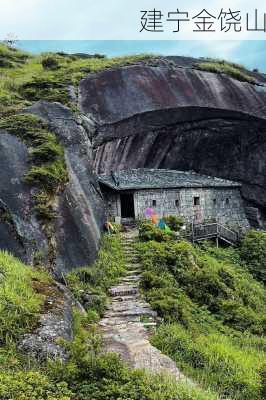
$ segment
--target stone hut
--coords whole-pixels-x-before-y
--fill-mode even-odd
[[[106,203],[108,217],[119,222],[124,219],[137,219],[144,218],[146,208],[152,208],[159,217],[171,215],[176,215],[183,216],[188,222],[200,223],[212,221],[233,226],[235,225],[245,227],[249,226],[245,213],[245,210],[240,192],[241,184],[231,181],[219,178],[201,175],[194,172],[188,172],[172,170],[154,169],[130,169],[99,176],[99,180]]]

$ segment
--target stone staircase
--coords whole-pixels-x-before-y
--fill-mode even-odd
[[[134,246],[134,242],[138,234],[136,228],[123,233],[123,247],[126,258],[127,274],[118,285],[111,288],[110,293],[112,300],[102,320],[100,321],[99,326],[103,334],[106,351],[117,353],[130,367],[144,369],[153,373],[165,373],[172,376],[177,380],[186,379],[170,358],[162,353],[149,343],[149,330],[156,327],[156,312],[152,310],[149,304],[141,297],[139,289],[139,284],[141,273],[141,267],[138,261],[138,256]]]

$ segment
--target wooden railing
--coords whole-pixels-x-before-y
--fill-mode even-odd
[[[192,240],[195,241],[205,240],[213,238],[221,239],[231,244],[235,244],[239,241],[239,237],[238,233],[218,223],[212,223],[208,224],[196,224],[192,226]]]

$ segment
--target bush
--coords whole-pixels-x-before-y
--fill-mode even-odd
[[[161,229],[150,223],[144,223],[140,225],[139,230],[139,237],[141,241],[147,241],[154,240],[158,242],[170,241],[175,239],[176,237],[174,233],[169,233]]]
[[[161,242],[150,241],[137,244],[141,264],[143,269],[141,287],[147,300],[163,321],[152,340],[153,344],[176,361],[179,368],[202,386],[216,391],[223,398],[230,398],[234,400],[263,400],[265,388],[264,364],[266,345],[265,339],[262,335],[266,329],[265,307],[266,297],[265,289],[240,265],[240,257],[237,249],[219,249],[207,244],[197,248],[186,242]]]
[[[246,235],[241,244],[240,253],[242,259],[245,263],[250,273],[257,279],[265,284],[266,282],[266,233],[261,231],[251,230]]]
[[[184,218],[180,216],[176,216],[170,215],[172,216],[164,217],[165,224],[166,223],[169,227],[170,229],[177,232],[178,231],[179,231],[184,224],[185,222]]]
[[[60,162],[55,162],[51,164],[46,164],[48,165],[38,167],[34,166],[29,170],[25,177],[25,181],[30,184],[51,192],[55,192],[61,184],[65,184],[67,181],[67,174],[65,164],[59,161]]]
[[[59,68],[60,68],[58,60],[54,57],[52,56],[48,56],[42,59],[42,65],[44,69],[50,69],[55,70]]]
[[[197,250],[189,243],[180,241],[180,242],[157,243],[152,241],[139,245],[140,253],[140,257],[144,270],[149,271],[149,274],[144,275],[143,287],[147,290],[154,288],[158,285],[158,280],[151,278],[150,273],[156,274],[162,278],[166,273],[171,274],[177,285],[173,285],[173,281],[168,277],[168,292],[173,289],[178,293],[180,289],[195,303],[202,307],[206,308],[213,314],[220,318],[224,324],[238,330],[243,331],[247,330],[257,334],[262,334],[266,329],[266,319],[263,311],[266,299],[266,293],[262,286],[257,283],[245,270],[238,265],[218,260],[203,251]],[[151,300],[148,292],[147,296]],[[164,318],[168,318],[166,313]],[[158,302],[155,307],[158,308]]]
[[[0,372],[0,396],[1,400],[31,400],[71,400],[73,393],[67,388],[67,384],[63,382],[56,384],[50,380],[46,375],[41,372],[29,371],[30,372],[18,371],[20,372],[6,373]]]

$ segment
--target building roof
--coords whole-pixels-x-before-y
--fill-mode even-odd
[[[99,175],[99,182],[104,185],[116,191],[146,189],[152,189],[181,188],[222,187],[241,187],[240,183],[214,177],[198,174],[194,172],[191,172],[161,169],[148,169],[142,168],[140,169],[132,169],[114,172],[108,175]]]

